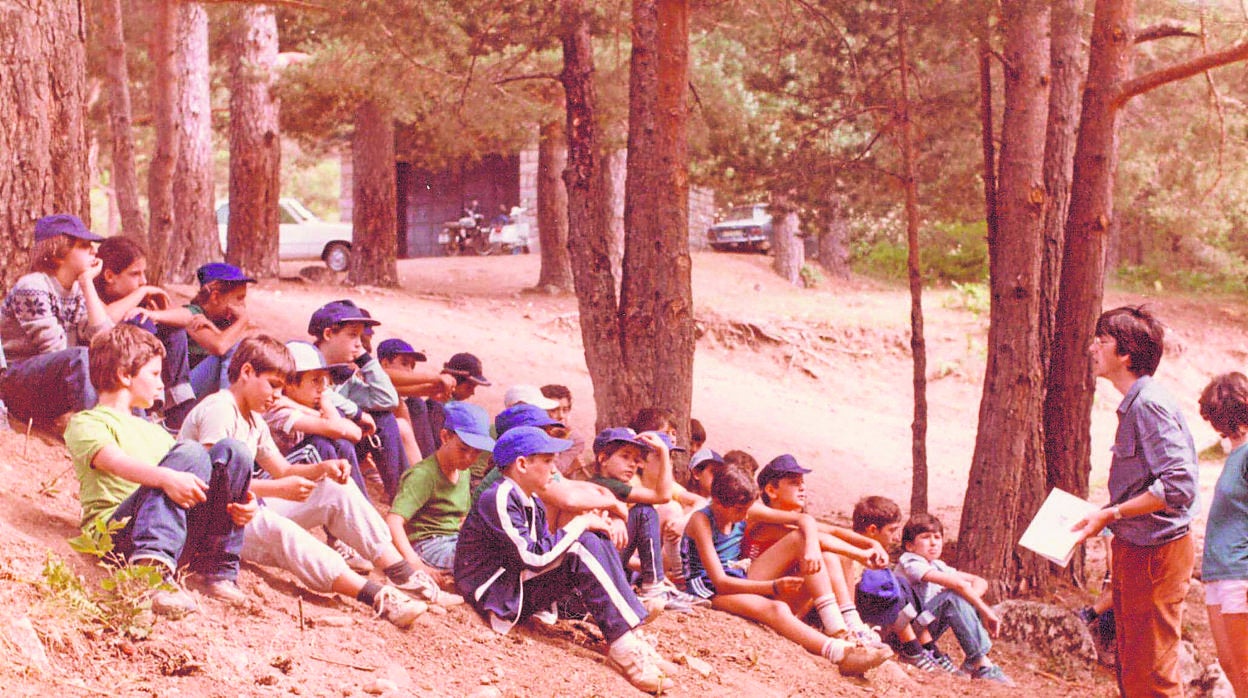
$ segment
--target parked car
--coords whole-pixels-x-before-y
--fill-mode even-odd
[[[768,205],[763,203],[732,207],[727,213],[722,221],[710,227],[707,231],[707,241],[715,251],[740,250],[750,250],[765,253],[771,249],[773,242],[772,216],[768,212]]]
[[[302,203],[293,198],[280,198],[279,203],[279,260],[320,259],[333,271],[344,271],[349,268],[352,245],[352,228],[350,224],[326,222],[307,209]],[[229,201],[219,202],[216,212],[220,242],[223,252],[227,249],[227,228],[229,212]]]

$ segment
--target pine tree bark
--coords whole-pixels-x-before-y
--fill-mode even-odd
[[[623,260],[625,245],[625,221],[624,217],[626,189],[627,165],[627,153],[625,149],[608,147],[600,154],[602,186],[602,206],[609,248],[611,274],[615,284],[617,296],[620,292],[623,272]]]
[[[229,214],[226,260],[258,278],[278,277],[279,212],[281,143],[278,117],[280,105],[272,93],[276,72],[278,45],[276,13],[272,7],[263,5],[246,5],[238,8],[231,40],[231,54]]]
[[[1000,229],[989,241],[991,304],[987,365],[976,442],[961,522],[958,552],[959,565],[993,581],[995,595],[1004,589],[1021,592],[1043,587],[1048,577],[1047,564],[1033,554],[1017,549],[1015,543],[1043,499],[1045,481],[1042,414],[1044,382],[1038,326],[1041,259],[1043,244],[1043,160],[1046,128],[1049,57],[1047,0],[1017,0],[1001,3],[1005,64],[1005,92],[997,200]]]
[[[681,437],[687,440],[692,394],[694,333],[688,229],[688,54],[689,8],[687,0],[633,0],[633,39],[630,69],[628,153],[625,212],[626,239],[621,290],[621,311],[623,323],[622,359],[630,375],[626,405],[628,412],[653,404],[674,410]]]
[[[910,502],[910,513],[926,513],[928,505],[928,468],[926,446],[928,415],[926,388],[926,348],[922,302],[922,276],[920,255],[917,166],[913,137],[913,129],[909,82],[908,7],[906,0],[900,0],[898,15],[898,61],[900,65],[900,116],[901,152],[903,161],[907,242],[907,273],[911,304],[911,338],[913,406],[912,435],[912,488]]]
[[[111,181],[123,233],[144,242],[147,240],[147,229],[140,202],[135,157],[129,77],[121,0],[101,0],[99,4],[105,54],[105,80],[109,103],[109,120],[111,135]]]
[[[567,165],[567,140],[563,128],[556,122],[542,125],[539,141],[537,192],[537,218],[539,231],[541,262],[539,277],[536,287],[540,291],[556,294],[565,294],[574,290],[568,246],[568,191],[561,177]]]
[[[352,284],[391,287],[398,287],[397,260],[397,211],[394,117],[374,100],[364,100],[357,108],[352,142],[354,202],[350,280]]]
[[[560,78],[565,90],[567,140],[568,144],[567,166],[563,175],[568,197],[568,246],[587,366],[592,381],[598,429],[627,422],[630,416],[617,392],[626,381],[620,347],[620,329],[615,282],[611,274],[610,248],[607,232],[598,132],[596,120],[597,98],[594,83],[594,64],[588,12],[582,0],[561,0],[561,13],[563,20],[561,35],[564,65]]]
[[[173,178],[173,218],[175,226],[168,252],[167,280],[188,284],[194,280],[194,272],[201,264],[222,258],[214,210],[214,172],[211,113],[208,20],[206,9],[197,2],[178,2],[174,41],[175,70],[178,74],[178,126],[176,131],[178,156]]]
[[[8,289],[26,270],[35,219],[54,213],[73,213],[89,224],[87,147],[85,125],[86,84],[85,9],[81,1],[33,0],[21,3],[0,3],[0,57],[0,104],[0,252],[8,262],[0,267],[0,285]]]
[[[148,244],[149,252],[147,275],[150,283],[161,283],[166,278],[167,261],[174,230],[173,186],[174,174],[177,163],[179,141],[176,132],[179,119],[177,94],[180,88],[175,68],[175,36],[178,12],[178,0],[152,0],[154,18],[150,49],[153,72],[151,95],[154,130],[154,147],[148,170],[148,192],[149,214]]]
[[[773,251],[772,268],[775,273],[790,284],[797,285],[801,283],[800,278],[801,268],[805,262],[803,241],[797,236],[798,228],[798,219],[796,211],[786,195],[773,193],[772,202],[769,208],[773,223]]]
[[[848,245],[849,233],[849,222],[845,214],[844,195],[833,187],[828,195],[827,206],[825,210],[826,223],[818,241],[818,263],[831,278],[847,279],[850,274]]]

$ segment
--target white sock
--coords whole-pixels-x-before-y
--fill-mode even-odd
[[[846,623],[837,607],[835,596],[830,593],[814,600],[814,605],[824,627],[825,633],[833,635],[846,630]]]
[[[847,626],[851,628],[861,627],[865,625],[860,616],[854,604],[845,604],[838,607]]]
[[[835,663],[839,663],[844,659],[847,645],[843,640],[829,637],[824,643],[820,653],[825,658]]]

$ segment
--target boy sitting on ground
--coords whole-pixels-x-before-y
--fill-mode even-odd
[[[445,418],[440,436],[441,444],[431,456],[412,466],[403,476],[390,511],[385,518],[393,538],[404,559],[418,569],[427,569],[438,578],[453,569],[455,552],[460,526],[469,509],[471,489],[467,471],[482,452],[493,449],[494,441],[489,434],[488,416],[483,408],[463,401],[445,404]]]
[[[237,439],[246,445],[254,460],[251,490],[265,503],[244,530],[243,559],[288,570],[312,590],[353,596],[399,627],[408,627],[425,609],[425,601],[449,606],[463,601],[440,590],[428,576],[414,570],[396,550],[384,521],[356,485],[348,484],[350,463],[336,458],[315,463],[290,464],[277,449],[261,413],[275,402],[295,365],[288,349],[272,337],[260,335],[240,341],[229,367],[230,387],[208,396],[188,414],[179,437],[210,446],[224,439]],[[381,568],[395,587],[383,587],[353,572],[340,555],[307,531],[320,526]],[[420,597],[420,601],[410,599],[398,590]]]
[[[895,572],[913,587],[921,604],[921,614],[932,619],[926,625],[933,639],[937,641],[945,629],[952,629],[965,654],[962,670],[976,679],[985,679],[1012,686],[1013,682],[987,656],[991,646],[990,636],[996,635],[1001,620],[982,598],[987,588],[987,581],[975,575],[956,570],[939,559],[943,549],[943,525],[936,517],[925,514],[911,516],[902,532],[902,544],[905,551],[899,559]]]
[[[553,605],[568,596],[579,595],[609,644],[608,663],[621,672],[635,687],[653,693],[672,685],[665,672],[668,666],[636,631],[648,614],[630,588],[613,545],[601,534],[607,530],[607,522],[599,514],[583,513],[552,533],[547,525],[545,508],[540,496],[554,473],[554,455],[572,446],[570,441],[552,438],[538,427],[513,428],[500,437],[493,451],[494,461],[505,477],[484,492],[463,524],[455,557],[455,578],[460,592],[498,633],[506,633],[516,624],[532,616],[553,623]]]
[[[98,520],[124,522],[124,526],[113,535],[114,551],[127,563],[152,565],[164,571],[165,580],[173,588],[152,594],[152,611],[176,617],[195,610],[198,604],[177,585],[175,570],[181,565],[192,571],[186,582],[209,595],[237,602],[243,596],[236,586],[244,527],[256,512],[256,499],[249,494],[251,461],[242,443],[223,439],[208,450],[196,443],[176,443],[162,427],[132,415],[132,409],[149,409],[163,386],[161,376],[164,347],[153,334],[124,323],[94,337],[89,352],[89,372],[100,400],[96,406],[72,416],[64,437],[79,481],[84,530]]]

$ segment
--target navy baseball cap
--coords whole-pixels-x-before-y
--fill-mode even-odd
[[[532,426],[518,426],[501,435],[493,449],[493,459],[496,467],[506,468],[520,457],[528,457],[539,454],[553,454],[562,452],[573,446],[573,441],[551,437],[540,428]]]
[[[408,343],[402,339],[394,338],[384,340],[377,346],[376,353],[378,359],[384,360],[399,356],[413,356],[417,362],[422,362],[427,361],[427,357],[423,352],[416,350]]]
[[[687,450],[683,447],[676,444],[673,438],[665,432],[657,431],[648,431],[646,432],[642,432],[642,435],[648,434],[653,435],[663,442],[669,451],[670,452],[683,452]]]
[[[483,369],[481,360],[473,354],[467,353],[456,353],[443,366],[444,370],[453,375],[460,378],[465,378],[481,386],[490,386],[491,384],[483,375]]]
[[[514,428],[522,426],[542,427],[551,426],[565,427],[565,425],[549,416],[547,412],[539,407],[526,403],[517,403],[496,415],[494,424],[496,433],[500,436]]]
[[[307,333],[319,339],[325,330],[347,322],[355,322],[370,326],[380,325],[380,322],[371,318],[352,302],[348,300],[341,300],[328,303],[314,311],[310,319]]]
[[[248,276],[239,268],[223,262],[212,262],[199,267],[195,273],[201,286],[214,281],[256,283],[255,279]]]
[[[593,451],[596,455],[612,444],[616,443],[637,445],[644,453],[650,450],[650,446],[645,442],[640,440],[637,434],[633,429],[626,427],[612,427],[603,430],[596,436],[593,442]]]
[[[448,402],[444,406],[445,421],[442,428],[452,431],[466,444],[475,449],[489,451],[495,447],[495,440],[489,435],[489,420],[488,415],[482,407],[468,402]]]
[[[802,467],[791,454],[783,454],[774,458],[760,470],[757,476],[757,482],[760,490],[770,483],[792,475],[802,475],[813,472],[809,469]]]
[[[37,219],[35,226],[34,240],[38,242],[62,235],[98,243],[106,238],[89,231],[81,219],[71,214],[54,214]]]
[[[689,463],[689,470],[694,471],[698,470],[702,467],[711,463],[717,463],[721,464],[724,462],[722,456],[708,447],[704,447],[691,455]]]

